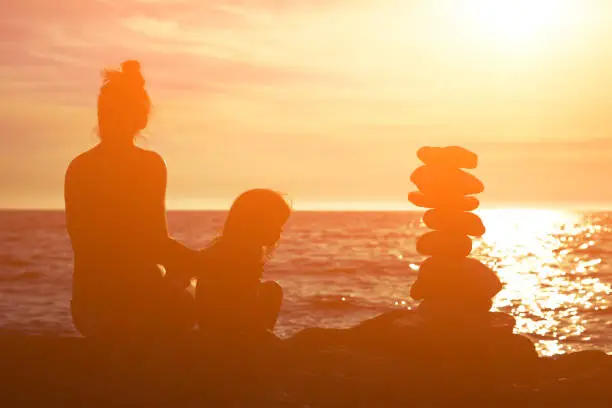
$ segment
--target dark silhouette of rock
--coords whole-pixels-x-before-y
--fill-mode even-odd
[[[432,231],[423,235],[418,239],[416,248],[418,253],[428,256],[438,255],[451,258],[463,258],[469,256],[472,249],[472,241],[468,236],[458,233],[443,231]]]
[[[537,360],[538,356],[532,343],[526,338],[512,333],[513,319],[499,313],[488,313],[479,326],[475,324],[436,325],[417,311],[401,310],[383,314],[347,329],[335,329],[313,328],[305,329],[286,341],[293,350],[303,352],[341,350],[364,354],[387,361],[390,365],[405,362],[412,367],[422,369],[434,365],[441,371],[448,369],[472,368],[476,365],[490,365],[485,369],[491,372],[507,370],[509,366],[519,361],[530,366]]]
[[[484,187],[481,181],[469,173],[459,169],[429,165],[425,165],[416,169],[411,176],[411,180],[418,188],[422,192],[427,195],[438,195],[443,192],[450,196],[458,196],[478,194],[484,191]]]
[[[478,156],[474,153],[460,146],[449,146],[447,147],[423,147],[417,151],[417,156],[424,164],[431,165],[445,166],[451,168],[460,168],[473,169],[477,167],[478,161]]]
[[[456,211],[448,209],[431,209],[433,210],[426,211],[423,217],[423,221],[427,227],[431,229],[458,233],[478,237],[483,235],[486,231],[483,223],[479,216],[470,212],[460,211]]]
[[[502,285],[497,275],[489,268],[476,259],[470,258],[459,259],[434,256],[426,260],[420,265],[418,278],[411,289],[411,296],[416,300],[426,299],[431,296],[437,299],[448,297],[457,298],[483,298],[491,299],[502,289]]]
[[[455,196],[449,196],[442,193],[438,195],[426,195],[419,191],[415,191],[408,194],[408,200],[415,205],[420,207],[427,208],[452,209],[459,211],[472,211],[478,208],[479,204],[479,200],[476,197],[459,195]]]
[[[376,406],[452,406],[460,401],[462,406],[488,407],[495,406],[582,406],[587,402],[597,406],[607,406],[612,375],[612,357],[596,350],[552,357],[537,357],[529,339],[511,333],[506,315],[491,312],[488,329],[458,331],[428,325],[420,313],[407,310],[396,310],[365,321],[350,329],[307,329],[284,341],[263,341],[256,347],[213,347],[197,333],[169,342],[151,340],[150,344],[128,345],[96,344],[88,339],[0,332],[0,383],[0,407],[41,406],[90,407],[129,406],[167,407],[172,406],[230,406],[301,407]]]

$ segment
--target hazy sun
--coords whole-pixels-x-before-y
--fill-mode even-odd
[[[455,16],[457,23],[463,25],[465,30],[480,38],[492,40],[497,46],[512,47],[520,47],[533,44],[558,40],[566,32],[578,23],[583,7],[579,0],[467,0],[456,2]]]

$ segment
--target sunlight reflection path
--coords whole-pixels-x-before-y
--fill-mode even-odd
[[[479,212],[487,228],[487,233],[475,243],[475,256],[496,270],[505,286],[495,299],[494,310],[512,314],[517,320],[516,333],[531,334],[541,355],[548,355],[572,351],[572,341],[588,342],[590,338],[584,334],[587,329],[590,317],[609,308],[608,296],[612,290],[610,284],[601,282],[597,275],[602,259],[589,251],[597,242],[597,236],[602,227],[592,223],[582,215],[560,211],[544,210],[483,210]]]

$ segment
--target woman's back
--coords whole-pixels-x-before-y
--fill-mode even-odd
[[[154,153],[134,147],[116,151],[100,145],[77,157],[71,164],[66,174],[65,193],[67,227],[72,243],[75,257],[74,278],[74,297],[78,299],[82,295],[93,296],[92,291],[106,297],[109,291],[117,292],[123,288],[128,292],[148,277],[155,279],[159,271],[155,257],[156,241],[167,240],[167,236],[151,228],[153,218],[163,216],[164,206],[163,175],[165,170],[162,159]]]
[[[79,250],[82,244],[89,247],[93,244],[100,251],[115,247],[123,241],[129,242],[131,238],[143,239],[134,235],[150,220],[149,216],[156,210],[163,209],[165,183],[163,179],[165,170],[164,162],[157,154],[134,147],[113,150],[103,145],[99,145],[74,159],[67,170],[65,184],[65,196],[68,230],[75,246],[75,250]]]

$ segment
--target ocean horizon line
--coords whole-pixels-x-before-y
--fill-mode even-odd
[[[422,212],[428,210],[425,208],[419,208],[409,203],[402,205],[393,203],[377,205],[378,203],[366,204],[368,203],[360,203],[356,204],[348,202],[349,203],[319,203],[308,205],[298,205],[294,207],[294,212],[410,212]],[[539,210],[579,212],[612,212],[612,204],[522,204],[518,203],[514,204],[509,203],[505,204],[490,204],[479,207],[476,211],[523,210]],[[194,206],[189,206],[183,207],[179,206],[168,207],[165,211],[172,212],[225,212],[229,210],[230,205],[225,206],[203,206],[199,208]],[[36,207],[32,206],[12,207],[9,206],[5,207],[0,207],[0,212],[63,212],[65,207]]]

